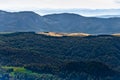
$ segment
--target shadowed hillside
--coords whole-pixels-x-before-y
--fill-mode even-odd
[[[60,37],[52,36],[48,36],[41,34],[37,34],[33,32],[16,32],[18,33],[0,34],[0,62],[1,66],[9,66],[4,69],[10,69],[9,73],[12,74],[19,76],[19,74],[23,76],[24,74],[19,73],[14,71],[14,67],[15,69],[20,69],[27,74],[26,71],[31,71],[38,74],[49,74],[53,75],[52,78],[56,76],[58,80],[64,80],[62,79],[69,80],[78,80],[80,79],[85,80],[90,80],[88,79],[95,80],[108,80],[108,79],[112,80],[116,80],[120,79],[119,77],[120,73],[120,37],[110,35],[86,36],[82,37],[78,36],[66,36]],[[29,74],[28,78],[31,75]],[[10,66],[14,66],[12,67],[8,67]],[[18,68],[21,67],[23,68]]]

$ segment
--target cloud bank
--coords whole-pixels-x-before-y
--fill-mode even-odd
[[[118,4],[120,1],[120,0],[108,0],[110,1],[106,0],[0,0],[0,9],[5,10],[27,10],[40,9],[44,9],[48,8],[53,9],[71,9],[76,8],[95,9],[109,9],[113,8],[111,9],[115,8],[113,9],[118,8],[120,8],[120,4]]]

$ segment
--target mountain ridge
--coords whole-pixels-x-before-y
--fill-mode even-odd
[[[105,34],[118,33],[120,32],[120,27],[119,23],[120,19],[119,17],[117,18],[105,18],[89,17],[85,17],[77,14],[71,13],[52,14],[41,16],[38,14],[34,12],[30,11],[14,12],[10,12],[0,11],[0,19],[1,17],[0,24],[0,32],[23,32],[27,31],[40,32],[55,32],[76,33],[80,32],[82,33],[97,34],[101,33]]]

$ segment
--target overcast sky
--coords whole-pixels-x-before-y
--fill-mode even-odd
[[[0,9],[5,10],[9,10],[7,9],[12,10],[28,10],[37,9],[48,8],[57,9],[59,8],[64,9],[79,8],[95,9],[105,9],[118,8],[116,9],[120,8],[120,0],[0,0]]]

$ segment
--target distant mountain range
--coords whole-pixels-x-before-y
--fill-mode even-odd
[[[119,17],[111,18],[103,18],[89,17],[85,17],[77,14],[67,13],[56,14],[52,14],[41,16],[31,11],[16,12],[12,12],[0,11],[0,32],[23,32],[27,31],[42,32],[40,31],[49,32],[67,32],[69,33],[74,32],[78,32],[94,34],[100,34],[100,33],[104,34],[119,33],[120,31],[120,19]]]
[[[107,15],[119,15],[120,13],[120,9],[38,9],[36,10],[32,10],[35,12],[41,15],[49,14],[53,14],[58,13],[56,14],[63,13],[74,13],[85,16],[90,16],[88,17],[92,16],[96,16]],[[14,9],[14,11],[15,11],[15,10]]]
[[[101,16],[97,16],[95,17],[102,18],[117,18],[118,17],[119,19],[120,15],[99,15]]]

